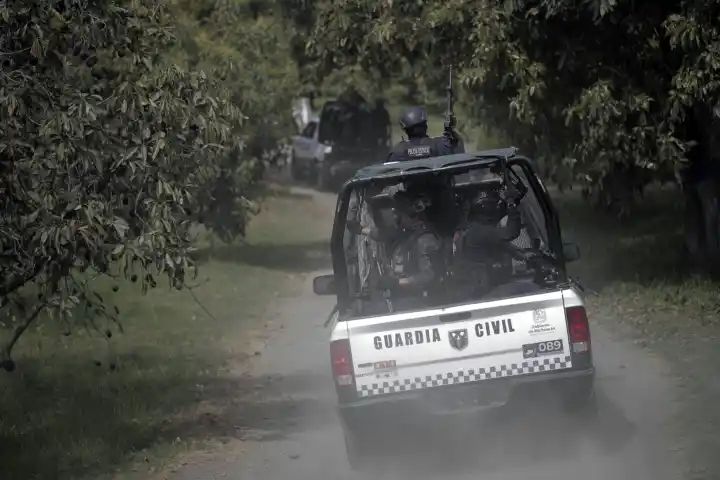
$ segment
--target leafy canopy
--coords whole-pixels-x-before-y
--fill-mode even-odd
[[[182,288],[192,268],[190,225],[203,221],[227,239],[242,233],[250,210],[249,192],[261,169],[261,156],[271,142],[262,143],[254,152],[247,148],[258,136],[242,122],[250,115],[260,118],[275,105],[250,101],[253,87],[262,88],[256,70],[225,64],[227,78],[235,78],[237,90],[230,93],[218,70],[197,70],[171,64],[174,43],[171,11],[159,1],[11,0],[0,4],[0,321],[13,332],[4,353],[3,367],[12,369],[11,348],[37,315],[46,312],[70,328],[75,321],[102,329],[104,323],[118,321],[118,311],[110,308],[93,288],[93,279],[100,275],[125,277],[138,282],[144,290],[154,287],[163,275],[173,287]]]
[[[359,0],[318,2],[317,23],[309,47],[320,75],[355,65],[386,77],[420,76],[438,89],[446,65],[458,66],[465,91],[459,103],[465,103],[477,122],[503,130],[516,143],[547,159],[553,170],[568,164],[594,182],[620,165],[657,174],[672,170],[677,163],[708,152],[694,147],[710,142],[711,109],[718,103],[720,52],[720,33],[716,25],[718,2],[640,2],[625,0],[586,0],[581,2],[566,0],[464,0],[412,2]]]

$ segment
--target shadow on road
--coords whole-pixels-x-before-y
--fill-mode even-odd
[[[194,258],[201,263],[211,259],[224,262],[233,262],[291,272],[307,272],[316,271],[323,268],[327,268],[330,263],[330,255],[328,243],[323,241],[287,245],[263,243],[254,245],[250,244],[240,245],[224,245],[199,250],[194,253]]]
[[[50,373],[31,359],[23,360],[23,370],[5,379],[6,387],[13,387],[21,404],[6,406],[6,422],[18,421],[18,431],[9,436],[0,435],[5,474],[2,478],[25,478],[25,472],[33,472],[34,478],[76,478],[79,471],[89,472],[105,469],[107,464],[122,465],[130,452],[140,452],[158,443],[171,444],[179,440],[185,443],[204,440],[247,439],[266,441],[280,439],[290,434],[334,419],[321,404],[305,393],[314,388],[329,388],[324,383],[330,381],[325,374],[301,374],[287,376],[215,375],[211,367],[220,360],[208,354],[208,358],[172,358],[145,351],[117,358],[119,368],[125,370],[123,375],[99,374],[79,356],[58,356],[53,360],[65,364],[62,374]],[[59,442],[65,443],[64,452],[57,448]],[[174,368],[162,367],[173,362]]]
[[[328,377],[322,374],[297,373],[289,376],[272,375],[260,376],[245,375],[240,377],[228,376],[206,385],[203,392],[206,409],[195,416],[173,425],[172,429],[197,438],[230,439],[265,441],[274,441],[309,428],[317,428],[336,419],[327,415],[327,406],[316,400],[312,395],[312,389],[327,389]],[[215,410],[215,405],[223,407]]]

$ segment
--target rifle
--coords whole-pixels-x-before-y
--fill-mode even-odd
[[[452,130],[455,126],[456,121],[453,109],[453,70],[451,65],[449,68],[449,75],[447,89],[447,109],[446,113],[445,126],[444,124],[446,130]]]
[[[447,88],[447,105],[446,118],[444,124],[444,136],[450,139],[452,145],[456,153],[464,151],[464,147],[462,144],[461,140],[455,131],[454,128],[456,124],[456,120],[453,108],[453,103],[454,99],[453,92],[453,70],[451,65],[449,68],[449,76]]]

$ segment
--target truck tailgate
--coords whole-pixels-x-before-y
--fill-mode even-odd
[[[558,291],[494,301],[350,320],[347,324],[357,391],[360,398],[435,387],[572,368],[562,292]]]

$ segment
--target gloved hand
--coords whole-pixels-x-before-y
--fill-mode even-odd
[[[456,119],[454,115],[450,115],[444,122],[444,127],[445,131],[452,131],[456,125]]]
[[[393,276],[385,274],[381,276],[378,280],[378,288],[385,290],[392,290],[396,289],[399,285],[399,279]]]
[[[520,201],[522,196],[518,189],[513,186],[509,186],[505,193],[505,197],[509,208],[516,208]]]

